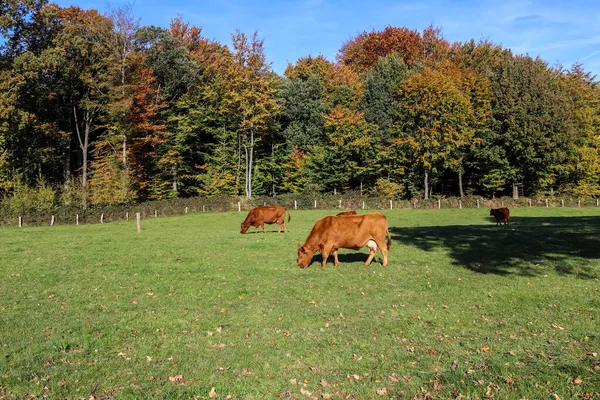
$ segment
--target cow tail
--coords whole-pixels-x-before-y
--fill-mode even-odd
[[[387,232],[387,239],[388,237],[387,244],[387,249],[389,250],[391,246],[391,236],[389,232],[389,230],[385,231]]]
[[[289,210],[286,209],[286,211],[288,215],[288,223],[291,219],[291,215],[289,211]]]

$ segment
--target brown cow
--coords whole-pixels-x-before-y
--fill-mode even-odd
[[[490,216],[494,216],[497,222],[497,225],[500,225],[503,220],[505,225],[509,224],[510,216],[510,212],[508,208],[504,207],[504,208],[495,209],[491,209],[490,212]]]
[[[286,230],[285,219],[285,214],[288,213],[288,222],[292,219],[286,207],[280,206],[262,206],[251,209],[245,220],[241,224],[241,228],[240,233],[244,235],[250,226],[254,226],[256,234],[258,231],[258,226],[262,227],[263,232],[266,232],[263,224],[272,224],[277,223],[279,227],[278,232],[280,234],[282,226],[285,234]]]
[[[341,212],[337,214],[336,215],[336,216],[351,215],[357,215],[357,214],[356,210],[352,210],[350,211]]]
[[[298,245],[298,255],[297,266],[304,269],[311,263],[314,253],[318,251],[322,256],[321,268],[325,268],[329,255],[333,253],[335,266],[339,265],[338,248],[358,249],[366,245],[369,247],[370,253],[364,265],[369,265],[373,258],[378,246],[381,250],[383,258],[383,266],[387,266],[387,252],[391,245],[391,237],[388,229],[386,217],[380,213],[376,212],[364,215],[334,216],[327,216],[317,221],[308,237],[303,245]]]

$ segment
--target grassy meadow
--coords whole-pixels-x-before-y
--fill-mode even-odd
[[[196,213],[178,217],[142,220],[142,234],[136,232],[135,222],[95,225],[13,228],[0,229],[0,398],[170,399],[349,398],[359,399],[448,398],[546,399],[600,398],[600,210],[595,208],[513,209],[510,226],[495,226],[486,209],[386,210],[392,241],[388,266],[382,268],[380,252],[369,267],[363,267],[368,251],[340,250],[340,267],[320,268],[318,253],[309,269],[296,268],[296,245],[303,242],[317,219],[334,212],[292,210],[287,234],[278,235],[276,225],[267,225],[267,234],[238,234],[245,213]]]

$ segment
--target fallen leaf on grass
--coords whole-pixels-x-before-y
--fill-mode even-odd
[[[581,385],[583,384],[583,380],[579,378],[576,378],[572,381],[574,385]]]
[[[312,395],[313,394],[309,391],[302,388],[300,389],[300,393],[308,397],[311,397]]]
[[[290,398],[292,396],[290,392],[287,390],[283,392],[279,395],[279,398]]]
[[[208,396],[210,397],[208,398],[213,398],[217,396],[217,394],[215,388],[216,387],[212,387],[209,392]]]
[[[376,390],[376,393],[379,395],[384,396],[382,395],[387,395],[387,393],[388,393],[386,388],[383,388],[379,390]]]
[[[485,346],[481,348],[481,351],[484,352],[489,352],[490,348],[487,346]]]
[[[550,325],[554,328],[562,330],[564,330],[566,329],[557,324],[553,323]]]
[[[245,369],[241,371],[238,375],[239,376],[249,376],[253,375],[253,372],[249,371]]]
[[[320,384],[323,387],[328,387],[329,385],[329,384],[325,379],[321,379]]]
[[[175,376],[169,376],[168,379],[171,382],[182,382],[183,380],[183,375],[177,375]]]
[[[458,366],[458,361],[456,360],[455,359],[451,365],[451,370],[455,370]]]
[[[389,382],[394,383],[396,383],[400,381],[396,373],[394,373],[388,377]]]

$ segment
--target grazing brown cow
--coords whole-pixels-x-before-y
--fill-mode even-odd
[[[304,269],[311,263],[314,252],[320,252],[322,256],[321,268],[325,268],[329,255],[333,253],[335,266],[339,265],[338,248],[358,249],[368,245],[370,253],[364,265],[369,265],[374,256],[378,246],[381,250],[383,258],[383,266],[387,266],[387,253],[391,245],[391,236],[388,230],[387,219],[383,214],[376,212],[364,215],[330,216],[324,217],[316,222],[311,232],[303,245],[298,245],[298,255],[297,266]]]
[[[285,234],[286,230],[285,219],[285,214],[288,213],[288,222],[292,219],[286,207],[280,206],[262,206],[251,209],[245,220],[241,224],[241,228],[240,233],[244,235],[250,226],[254,226],[256,234],[258,231],[258,226],[262,227],[263,232],[266,232],[263,224],[272,224],[277,223],[279,227],[278,232],[280,234],[282,226]]]
[[[500,225],[502,220],[506,226],[509,222],[510,218],[510,212],[508,208],[504,207],[504,208],[495,209],[491,209],[490,212],[490,216],[494,216],[497,222],[497,225]]]
[[[357,214],[356,210],[352,210],[350,211],[341,212],[337,214],[336,215],[336,216],[351,215],[357,215]]]

